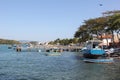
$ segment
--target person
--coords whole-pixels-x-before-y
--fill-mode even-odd
[[[97,47],[95,46],[97,45],[93,44],[93,48]]]

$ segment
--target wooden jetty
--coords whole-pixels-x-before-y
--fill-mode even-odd
[[[80,46],[70,46],[56,45],[37,45],[29,47],[24,47],[17,45],[16,50],[18,52],[20,52],[24,50],[24,51],[28,51],[31,52],[33,48],[34,49],[37,49],[35,50],[39,52],[40,51],[41,53],[41,48],[43,52],[49,52],[49,50],[55,50],[52,52],[61,52],[65,51],[72,52],[80,52],[80,51],[82,47]]]
[[[66,51],[73,52],[80,52],[80,51],[82,47],[80,46],[68,46],[56,45],[47,45],[49,46],[44,46],[44,49],[47,50],[56,49],[60,52]]]

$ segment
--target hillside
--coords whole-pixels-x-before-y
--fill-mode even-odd
[[[0,44],[19,44],[21,42],[14,40],[2,39],[0,39]]]

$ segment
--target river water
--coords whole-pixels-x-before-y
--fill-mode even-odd
[[[46,57],[45,52],[17,52],[12,49],[8,49],[4,44],[4,46],[0,46],[0,80],[120,80],[120,66],[119,62],[116,62],[112,64],[101,64],[87,63],[83,62],[81,57],[79,56],[81,55],[80,53],[70,52],[63,52],[62,55],[58,56],[47,56]]]

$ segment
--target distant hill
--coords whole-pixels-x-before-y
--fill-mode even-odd
[[[24,43],[31,42],[29,40],[19,40],[20,43]]]
[[[20,43],[30,43],[34,45],[38,44],[38,41],[34,41],[26,40],[19,40]]]
[[[0,44],[19,44],[21,42],[14,40],[2,39],[0,39]]]

